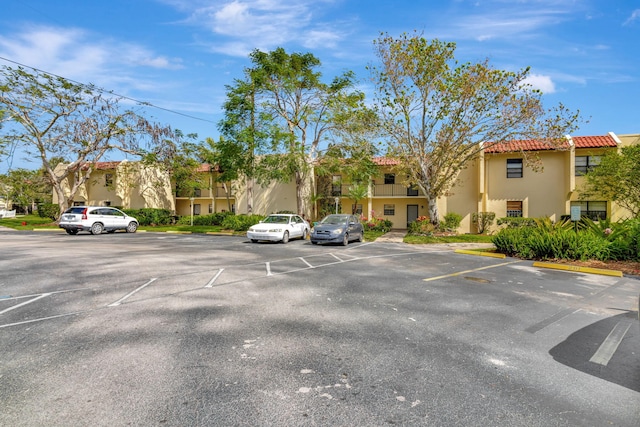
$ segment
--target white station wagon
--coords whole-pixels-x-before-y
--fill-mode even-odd
[[[259,223],[250,227],[247,233],[247,237],[254,243],[261,240],[268,241],[279,241],[286,243],[292,238],[300,238],[304,240],[308,238],[310,231],[310,224],[297,214],[271,214],[265,218]]]
[[[92,235],[100,234],[104,231],[111,233],[121,229],[129,233],[135,233],[138,227],[138,222],[136,218],[127,215],[118,209],[110,207],[75,206],[68,209],[62,214],[58,224],[62,228],[69,234],[74,235],[81,231],[89,231]]]

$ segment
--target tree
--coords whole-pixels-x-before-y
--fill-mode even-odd
[[[589,170],[585,176],[585,181],[579,197],[584,200],[592,199],[595,197],[613,201],[628,210],[634,218],[640,217],[640,145],[631,145],[622,148],[618,151],[610,151],[601,157],[599,165]]]
[[[3,129],[0,147],[14,145],[20,147],[29,157],[40,161],[48,179],[58,197],[60,213],[70,204],[79,188],[88,180],[97,162],[110,152],[117,151],[138,155],[148,154],[173,137],[171,129],[150,122],[131,110],[122,111],[119,107],[119,98],[102,92],[90,85],[77,84],[63,78],[45,73],[30,73],[21,68],[1,67],[0,72],[0,110],[5,110],[5,119],[12,122]],[[64,165],[56,169],[52,159],[64,158]],[[65,193],[64,188],[68,184],[71,192]]]
[[[458,64],[454,59],[455,44],[437,40],[428,41],[418,35],[403,35],[397,39],[383,33],[374,43],[379,65],[369,67],[376,92],[375,102],[387,140],[389,155],[401,161],[396,176],[407,176],[406,184],[418,186],[426,196],[430,219],[435,226],[440,225],[436,200],[450,191],[460,171],[486,147],[514,140],[536,140],[555,148],[560,148],[565,141],[564,136],[574,130],[580,114],[569,111],[561,104],[551,110],[544,110],[542,103],[542,93],[526,83],[530,69],[513,72],[495,69],[487,62]],[[535,166],[535,158],[521,152],[527,162]]]
[[[298,213],[309,214],[314,184],[313,180],[312,165],[318,156],[320,142],[338,137],[344,127],[344,116],[363,108],[364,94],[353,89],[355,83],[353,72],[347,72],[337,77],[329,84],[322,83],[322,74],[317,69],[321,64],[318,58],[310,53],[301,54],[297,53],[288,54],[282,47],[268,53],[256,50],[251,53],[252,67],[248,71],[255,93],[255,106],[258,112],[271,119],[275,126],[268,131],[271,154],[263,156],[255,172],[258,179],[263,182],[273,179],[283,181],[293,176],[295,180]]]
[[[20,206],[26,214],[37,203],[46,201],[50,203],[51,195],[51,188],[42,169],[36,170],[29,170],[20,168],[11,170],[5,175],[0,177],[0,181],[6,189],[4,196],[14,204]]]

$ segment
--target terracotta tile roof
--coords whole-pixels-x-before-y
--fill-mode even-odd
[[[373,162],[380,166],[391,166],[398,165],[400,162],[397,160],[392,158],[386,157],[373,157]]]
[[[486,148],[485,153],[501,153],[523,151],[538,151],[553,150],[554,148],[540,141],[534,140],[515,140],[494,145]],[[575,148],[593,148],[614,147],[618,146],[615,139],[612,135],[603,135],[599,136],[573,136],[570,138],[574,141]],[[569,148],[568,141],[562,145],[563,150]]]
[[[500,153],[524,151],[541,151],[552,150],[555,148],[547,144],[537,140],[513,140],[488,146],[485,150],[486,153]],[[568,148],[568,142],[562,145],[564,149]]]
[[[576,148],[592,148],[613,147],[617,147],[616,140],[610,135],[604,135],[602,136],[580,136],[572,137]]]
[[[122,162],[120,161],[107,161],[103,162],[95,162],[93,170],[112,170],[117,168],[117,166]],[[88,162],[85,162],[82,166],[81,170],[87,170],[90,164],[92,163]]]

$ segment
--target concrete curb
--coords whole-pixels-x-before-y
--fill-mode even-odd
[[[623,277],[622,271],[614,270],[601,269],[589,267],[585,267],[563,264],[557,264],[542,262],[534,262],[532,267],[537,267],[553,269],[568,271],[589,273],[596,274],[619,277]]]

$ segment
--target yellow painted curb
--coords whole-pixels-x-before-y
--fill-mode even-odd
[[[204,234],[211,235],[218,235],[231,236],[235,235],[231,232],[207,232]]]
[[[455,253],[466,254],[471,255],[484,256],[503,259],[506,258],[506,255],[499,253],[488,252],[484,252],[469,250],[458,249],[454,251]]]
[[[623,272],[616,270],[610,270],[587,267],[575,266],[573,265],[559,264],[540,262],[534,262],[532,267],[538,267],[569,271],[588,273],[604,275],[619,277],[623,277]]]
[[[35,228],[31,230],[34,231],[41,231],[45,232],[58,231],[63,231],[63,229],[61,228]]]
[[[188,231],[181,231],[173,230],[169,230],[165,232],[167,233],[176,234],[192,234],[192,232]]]

